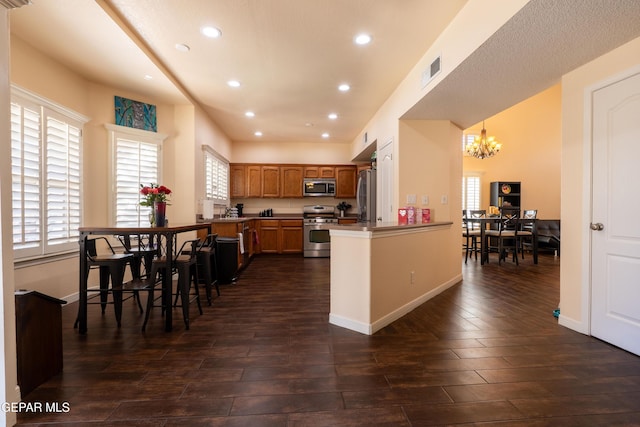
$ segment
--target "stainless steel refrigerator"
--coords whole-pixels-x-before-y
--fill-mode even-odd
[[[358,222],[376,222],[376,170],[372,169],[359,171],[357,189],[357,196]]]

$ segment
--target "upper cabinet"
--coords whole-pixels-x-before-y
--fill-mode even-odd
[[[304,178],[335,178],[335,166],[325,166],[309,165],[304,167]]]
[[[338,166],[335,168],[336,180],[336,198],[356,198],[357,170],[356,166]]]
[[[303,198],[303,178],[336,178],[336,198],[355,198],[356,192],[357,167],[353,165],[307,165],[247,164],[230,164],[231,198]]]
[[[298,198],[303,197],[303,191],[302,193],[304,166],[284,165],[280,167],[281,177],[281,197],[286,198]]]
[[[246,165],[246,178],[247,186],[246,197],[249,198],[262,197],[262,167],[259,165]]]
[[[261,166],[262,170],[262,197],[269,198],[275,198],[280,197],[280,166],[265,166]]]
[[[246,169],[244,165],[230,165],[230,176],[231,188],[230,190],[231,198],[244,198],[246,195]]]

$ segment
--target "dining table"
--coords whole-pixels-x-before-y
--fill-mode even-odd
[[[468,217],[464,220],[473,224],[479,224],[480,237],[481,243],[481,265],[489,262],[489,249],[487,239],[486,231],[492,224],[496,224],[500,222],[500,216],[488,216],[484,217]],[[536,226],[537,220],[535,219],[527,219],[527,223],[531,223],[532,243],[532,251],[534,264],[538,264],[538,246]]]
[[[136,236],[145,235],[157,242],[159,251],[164,250],[166,257],[170,264],[168,270],[173,271],[174,256],[169,256],[177,250],[175,242],[178,234],[205,229],[209,235],[212,231],[212,223],[189,223],[160,227],[125,227],[103,226],[85,226],[79,228],[79,302],[77,321],[79,333],[86,334],[88,329],[87,324],[87,298],[88,280],[86,272],[88,267],[88,260],[86,252],[86,242],[92,236]],[[163,274],[162,299],[164,307],[171,307],[172,283],[172,274]],[[165,322],[165,331],[170,332],[173,326],[172,309],[167,309],[164,314]]]

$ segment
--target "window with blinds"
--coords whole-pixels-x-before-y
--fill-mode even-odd
[[[140,206],[141,197],[140,190],[142,185],[147,186],[153,183],[160,184],[160,158],[162,138],[141,134],[135,130],[129,131],[125,128],[117,131],[112,129],[113,161],[113,181],[112,186],[114,190],[112,194],[113,220],[116,227],[132,227],[149,226],[149,217],[152,207]]]
[[[466,151],[466,145],[471,144],[476,140],[474,139],[480,135],[476,133],[464,133],[462,139],[462,147],[463,155],[468,156],[469,156]]]
[[[464,175],[462,182],[462,206],[463,210],[476,210],[480,209],[480,177],[472,175]]]
[[[205,173],[205,195],[207,199],[212,200],[216,203],[226,204],[228,200],[229,188],[229,164],[214,154],[208,147],[204,146],[204,157],[205,165],[204,169]]]
[[[82,126],[86,119],[57,105],[20,89],[12,88],[11,116],[12,209],[14,254],[16,259],[34,258],[77,250],[78,232],[81,216],[81,160]]]

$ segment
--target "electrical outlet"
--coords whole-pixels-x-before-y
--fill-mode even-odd
[[[411,271],[410,276],[410,283],[413,284],[415,283],[415,272],[413,271]]]
[[[446,205],[448,202],[448,196],[446,195],[442,195],[441,198],[441,204]]]
[[[429,196],[427,195],[423,195],[422,198],[422,205],[428,205],[429,203]]]

